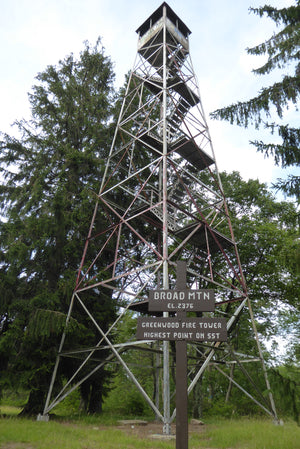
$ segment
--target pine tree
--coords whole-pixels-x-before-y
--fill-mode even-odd
[[[2,134],[0,163],[2,184],[0,194],[2,220],[0,227],[0,289],[2,293],[0,311],[0,350],[1,368],[9,375],[5,377],[30,389],[30,397],[24,412],[33,414],[42,410],[57,349],[80,261],[111,139],[111,125],[115,95],[113,89],[114,75],[111,62],[98,41],[92,49],[87,42],[77,61],[73,54],[59,62],[58,66],[48,66],[45,71],[36,75],[37,82],[29,96],[32,113],[32,120],[16,122],[20,138]],[[94,315],[108,326],[115,315],[112,299],[102,292],[90,292],[90,302]],[[89,323],[83,321],[79,312],[74,327],[73,340],[80,339],[90,344],[96,339],[95,331],[89,328]],[[96,383],[99,391],[105,382],[105,371],[102,379],[94,378],[86,388],[93,411],[97,409],[94,395],[90,393]],[[96,248],[91,243],[88,250],[92,260],[95,256]],[[20,376],[11,376],[7,368],[20,372]],[[101,393],[98,402],[101,410]]]
[[[278,143],[268,143],[256,140],[249,142],[268,157],[273,157],[275,164],[284,168],[298,166],[300,162],[299,144],[300,140],[300,128],[273,121],[275,116],[282,120],[285,110],[292,105],[296,106],[299,99],[300,85],[300,65],[299,61],[300,27],[300,2],[297,0],[295,5],[286,8],[278,9],[268,5],[258,8],[250,8],[250,11],[260,16],[266,16],[275,22],[276,26],[281,26],[280,30],[272,35],[268,40],[252,48],[246,49],[249,55],[266,55],[268,58],[266,63],[252,72],[258,75],[266,75],[276,69],[280,70],[281,78],[271,86],[263,88],[259,91],[257,96],[247,101],[240,101],[234,104],[215,111],[211,114],[212,118],[225,120],[246,128],[253,124],[256,128],[263,127],[279,137]],[[295,195],[299,201],[300,195],[300,176],[291,175],[285,180],[279,179],[276,186],[288,195]]]

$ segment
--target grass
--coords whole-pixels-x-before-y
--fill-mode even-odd
[[[16,416],[21,412],[22,408],[20,407],[13,406],[7,405],[4,405],[0,406],[0,415],[5,416],[7,415],[12,416]]]
[[[104,428],[100,427],[66,422],[37,422],[32,420],[11,418],[12,419],[0,419],[0,448],[21,449],[51,449],[55,448],[74,449],[118,449],[122,448],[133,449],[173,449],[174,445],[160,442],[154,442],[149,439],[141,440],[135,437],[126,435],[124,432],[113,427],[108,427]]]
[[[175,449],[175,441],[162,441],[146,438],[142,439],[132,435],[128,435],[113,425],[103,424],[102,418],[93,421],[81,420],[66,420],[62,421],[52,420],[48,422],[38,422],[34,420],[11,417],[0,418],[0,449],[51,449],[55,448],[74,449]],[[288,422],[281,426],[276,426],[269,420],[247,419],[239,420],[221,420],[201,426],[199,432],[192,434],[189,439],[189,449],[211,448],[222,449],[300,449],[300,429],[294,422]]]
[[[295,422],[290,421],[282,425],[275,425],[271,420],[263,419],[241,419],[239,420],[222,420],[215,424],[208,425],[204,434],[195,434],[191,437],[189,445],[190,449],[198,448],[237,449],[300,449],[300,429]]]

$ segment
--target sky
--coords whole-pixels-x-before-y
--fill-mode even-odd
[[[0,49],[1,59],[0,82],[0,131],[11,135],[15,133],[12,123],[23,118],[30,119],[30,112],[28,94],[36,82],[35,78],[38,73],[44,71],[48,65],[57,65],[59,61],[72,53],[77,57],[84,48],[84,41],[94,44],[99,36],[106,53],[113,62],[116,75],[116,87],[122,86],[127,72],[132,68],[137,50],[137,38],[136,29],[162,4],[161,0],[0,0]],[[254,97],[262,87],[274,83],[273,75],[259,78],[250,71],[264,63],[264,57],[248,56],[245,48],[254,46],[266,40],[277,30],[272,20],[249,13],[249,6],[257,7],[267,3],[279,8],[293,4],[294,0],[168,0],[168,4],[188,27],[191,31],[190,40],[190,54],[199,85],[201,97],[213,142],[219,171],[239,171],[244,179],[257,179],[270,185],[279,176],[285,176],[273,163],[271,159],[266,159],[249,144],[249,140],[260,139],[264,136],[263,131],[259,132],[252,129],[246,129],[224,122],[210,120],[209,113],[221,107]],[[297,120],[295,110],[292,106],[283,119],[292,123]]]

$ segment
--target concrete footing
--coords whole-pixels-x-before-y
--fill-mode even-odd
[[[37,421],[41,421],[48,422],[49,420],[49,416],[47,413],[46,415],[38,414],[37,419]]]

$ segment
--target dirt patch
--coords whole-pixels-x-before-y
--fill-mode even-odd
[[[163,435],[163,424],[160,422],[156,422],[156,421],[144,423],[143,424],[135,423],[131,421],[125,424],[123,423],[118,425],[117,428],[127,433],[127,434],[134,435],[138,437],[143,439],[147,437],[152,438],[158,435]],[[191,423],[188,428],[189,433],[199,433],[204,430],[204,426],[199,424]],[[174,423],[171,427],[171,434],[174,438],[176,434],[176,424]]]

